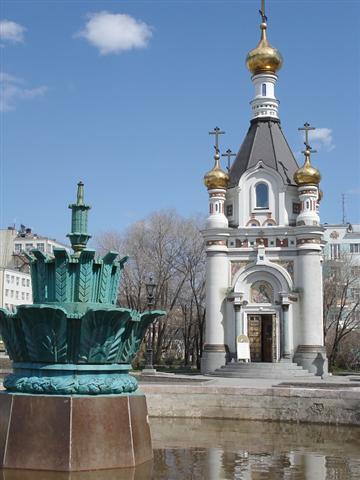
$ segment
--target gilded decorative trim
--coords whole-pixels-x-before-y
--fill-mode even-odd
[[[227,244],[226,240],[211,240],[206,242],[206,246],[227,246]]]
[[[297,241],[297,245],[310,244],[321,244],[320,239],[314,238],[308,238],[304,239],[298,239]]]

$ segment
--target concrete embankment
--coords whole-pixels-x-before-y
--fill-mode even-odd
[[[204,377],[195,380],[182,378],[179,384],[175,378],[152,379],[140,378],[140,388],[146,394],[149,414],[152,417],[218,418],[227,419],[258,420],[301,422],[360,426],[360,382],[352,382],[334,378],[329,381],[316,380],[307,383],[295,382],[280,382],[256,379],[247,380],[241,379],[221,379],[209,380]]]

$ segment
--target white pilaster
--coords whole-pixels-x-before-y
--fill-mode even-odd
[[[320,239],[312,235],[310,231],[308,236],[298,239],[298,271],[297,276],[301,302],[301,327],[299,333],[299,344],[296,352],[294,356],[295,361],[311,372],[317,375],[322,375],[327,373],[327,366],[326,351],[324,346],[323,325],[322,271]]]
[[[226,312],[226,294],[229,278],[229,264],[227,256],[227,242],[224,236],[215,236],[216,239],[210,240],[205,231],[204,233],[207,249],[206,272],[206,316],[205,343],[201,366],[202,373],[208,373],[226,364],[225,332],[224,328]]]

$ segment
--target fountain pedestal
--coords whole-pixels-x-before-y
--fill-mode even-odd
[[[153,458],[150,431],[147,416],[147,408],[145,396],[141,394],[123,395],[100,395],[94,396],[38,395],[16,394],[0,392],[0,468],[63,471],[76,471],[133,467]]]

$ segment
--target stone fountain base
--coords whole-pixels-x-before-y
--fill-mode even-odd
[[[153,458],[150,429],[148,422],[146,399],[144,394],[84,396],[31,395],[15,393],[0,392],[0,468],[60,471],[78,471],[122,468],[136,466]]]

